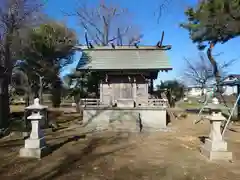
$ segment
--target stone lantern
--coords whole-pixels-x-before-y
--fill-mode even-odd
[[[218,100],[215,98],[212,103],[208,104],[207,108],[210,110],[210,115],[206,116],[206,120],[207,118],[210,122],[210,126],[211,125],[209,137],[206,140],[205,138],[205,143],[201,148],[201,153],[207,157],[211,160],[232,160],[232,152],[229,152],[227,149],[227,142],[223,140],[223,138],[221,132],[221,126],[222,122],[226,121],[226,119],[222,114],[221,109],[220,109]]]
[[[27,120],[27,116],[30,114],[32,113],[30,112],[39,112],[43,117],[42,121],[40,123],[41,128],[48,126],[48,106],[44,106],[40,104],[40,102],[39,98],[35,98],[37,99],[34,99],[34,103],[31,105],[25,108],[25,120]]]
[[[40,110],[43,109],[38,107],[40,107],[38,98],[37,97],[34,101],[34,110],[31,115],[27,117],[28,118],[26,119],[31,121],[32,130],[31,128],[31,133],[29,138],[25,140],[25,144],[23,148],[20,149],[20,157],[39,158],[40,158],[45,155],[48,149],[46,146],[44,135],[42,131],[41,132],[40,123],[44,120],[44,116],[40,114]]]

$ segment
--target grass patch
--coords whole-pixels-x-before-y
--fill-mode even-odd
[[[10,111],[13,112],[24,112],[25,106],[23,105],[10,105]]]
[[[190,104],[187,102],[182,102],[178,104],[178,107],[185,109],[190,109],[195,108],[193,109],[200,108],[204,105],[197,102],[193,102]]]

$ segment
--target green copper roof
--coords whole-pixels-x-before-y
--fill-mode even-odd
[[[165,53],[165,51],[154,48],[155,49],[134,49],[130,48],[132,49],[91,49],[83,50],[82,52],[82,56],[77,66],[78,71],[79,70],[87,69],[100,70],[108,70],[129,69],[133,70],[136,69],[147,69],[164,70],[168,70],[172,69],[169,62],[168,58]]]

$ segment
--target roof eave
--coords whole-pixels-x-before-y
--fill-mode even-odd
[[[124,68],[114,69],[99,69],[83,68],[76,68],[77,71],[86,71],[88,70],[91,71],[89,70],[94,71],[133,71],[146,70],[161,71],[169,71],[174,69],[170,67],[168,68],[150,68],[142,69],[144,68],[140,69],[128,69]]]

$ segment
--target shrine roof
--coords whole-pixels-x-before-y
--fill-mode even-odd
[[[82,51],[82,55],[77,66],[77,70],[84,70],[88,69],[97,70],[135,70],[140,69],[145,70],[172,70],[169,60],[166,54],[165,50],[159,48],[154,46],[140,46],[137,48],[134,46],[118,46],[114,47],[108,46],[103,47],[95,47],[91,49],[84,47],[80,49]]]

